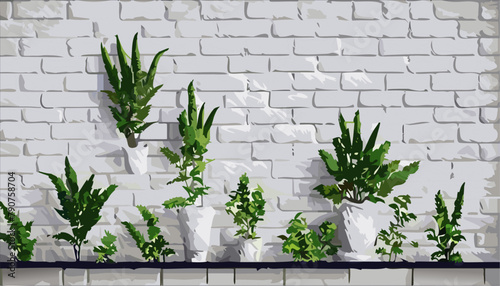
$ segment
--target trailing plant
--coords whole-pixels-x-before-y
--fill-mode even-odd
[[[155,226],[158,222],[158,218],[143,206],[139,205],[137,207],[141,214],[143,218],[143,220],[147,222],[148,230],[147,230],[149,242],[147,242],[143,234],[136,229],[130,222],[121,222],[126,228],[129,233],[135,241],[137,246],[140,250],[143,256],[147,261],[151,261],[158,262],[161,256],[164,263],[166,257],[174,254],[175,253],[173,249],[167,247],[169,244],[160,233],[161,231],[159,227]]]
[[[409,195],[402,195],[394,198],[394,203],[388,205],[394,210],[394,217],[395,221],[391,221],[388,230],[381,230],[376,238],[385,243],[386,247],[379,247],[376,251],[377,254],[385,255],[389,257],[389,261],[396,261],[397,255],[404,253],[401,247],[404,241],[407,240],[407,236],[400,231],[401,228],[405,227],[405,224],[413,220],[417,220],[415,214],[408,212],[408,205],[412,203]],[[410,243],[413,247],[418,247],[418,243],[412,240]],[[388,250],[387,247],[391,247]]]
[[[431,228],[426,230],[428,233],[427,238],[432,241],[435,241],[439,250],[431,254],[431,259],[439,261],[462,262],[462,258],[460,252],[454,252],[455,247],[461,240],[466,240],[458,227],[461,225],[458,222],[462,215],[461,209],[462,209],[464,198],[465,183],[463,183],[457,195],[457,197],[454,203],[454,209],[450,217],[440,190],[436,195],[435,200],[436,210],[437,214],[433,216],[433,217],[437,224],[438,228],[437,232]]]
[[[284,235],[278,236],[284,241],[282,249],[283,253],[292,253],[293,257],[295,261],[317,261],[330,255],[336,254],[340,246],[334,245],[331,240],[335,237],[336,224],[326,221],[321,224],[319,228],[321,232],[320,236],[313,230],[307,230],[308,225],[305,218],[300,217],[302,213],[300,211],[289,223],[290,225],[286,231],[289,235],[288,237]]]
[[[58,198],[62,208],[54,210],[63,218],[69,221],[72,228],[72,235],[64,231],[52,236],[59,240],[65,240],[73,245],[73,250],[75,255],[76,261],[80,261],[80,253],[82,244],[87,244],[86,236],[91,229],[101,218],[99,214],[104,204],[117,187],[117,185],[111,185],[101,192],[101,189],[92,189],[93,185],[94,174],[79,188],[76,174],[71,166],[67,157],[65,159],[65,165],[66,185],[62,179],[52,174],[41,172],[40,173],[48,176],[55,187],[58,194]]]
[[[194,204],[197,198],[208,193],[204,192],[209,188],[203,183],[202,173],[205,169],[207,164],[214,160],[208,159],[204,159],[204,154],[208,151],[207,146],[210,142],[210,130],[218,107],[212,110],[205,122],[204,115],[205,104],[198,110],[194,91],[195,91],[192,80],[188,87],[188,109],[182,111],[178,118],[179,126],[179,131],[183,139],[183,144],[180,148],[181,155],[174,152],[167,147],[161,148],[161,152],[166,156],[170,163],[175,165],[179,171],[179,175],[166,184],[178,182],[184,183],[183,189],[188,193],[188,198],[178,197],[173,198],[164,202],[164,206],[169,209],[177,207],[183,207]]]
[[[390,142],[387,141],[378,147],[375,147],[375,141],[379,131],[380,123],[376,126],[364,148],[360,130],[361,126],[359,115],[359,111],[356,111],[354,119],[354,126],[352,140],[344,117],[339,113],[339,124],[341,131],[341,136],[332,139],[332,143],[335,149],[336,157],[324,150],[319,150],[319,154],[324,163],[329,174],[333,176],[338,183],[331,185],[320,185],[314,188],[316,190],[327,199],[331,199],[336,204],[340,204],[344,199],[353,203],[362,203],[367,200],[374,202],[382,201],[386,197],[392,192],[394,187],[405,183],[410,174],[414,173],[418,170],[419,162],[414,162],[404,167],[400,171],[400,161],[396,160],[385,164],[385,157],[390,147]]]
[[[257,222],[262,220],[265,213],[264,207],[265,205],[265,201],[262,196],[263,192],[262,188],[259,186],[252,191],[248,189],[249,179],[245,173],[240,177],[237,191],[232,191],[230,195],[231,200],[226,203],[226,212],[234,216],[234,221],[240,228],[236,233],[237,237],[239,235],[246,239],[253,239],[258,238],[255,230]]]
[[[113,235],[108,231],[105,231],[105,235],[106,236],[102,237],[101,241],[103,245],[101,246],[94,247],[93,251],[97,253],[98,257],[96,261],[98,263],[116,263],[109,257],[112,255],[116,253],[117,251],[116,245],[113,243],[115,242],[117,237]]]
[[[119,109],[114,106],[110,106],[111,111],[113,116],[116,120],[118,130],[126,136],[129,147],[134,148],[137,146],[135,135],[141,133],[153,123],[144,121],[148,115],[151,107],[148,103],[155,94],[163,85],[154,86],[154,80],[158,63],[160,58],[168,49],[164,49],[155,55],[147,73],[141,69],[140,55],[137,42],[138,33],[136,33],[133,40],[132,49],[132,54],[130,66],[127,61],[128,56],[123,49],[118,36],[116,36],[118,57],[119,61],[121,79],[116,68],[112,63],[106,48],[101,43],[101,53],[106,71],[111,85],[115,91],[103,90],[114,104],[119,105]]]
[[[8,244],[8,248],[13,251],[14,251],[16,255],[15,260],[26,261],[30,261],[33,255],[34,246],[37,240],[35,239],[29,239],[31,233],[31,229],[33,221],[26,222],[26,224],[23,224],[18,215],[15,214],[13,208],[7,208],[4,203],[0,201],[0,207],[2,210],[4,218],[8,224],[11,224],[7,233],[0,233],[0,240],[1,240]]]

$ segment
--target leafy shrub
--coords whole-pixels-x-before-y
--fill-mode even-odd
[[[203,155],[208,151],[207,146],[210,142],[210,130],[218,107],[211,111],[205,122],[204,119],[204,112],[205,104],[198,110],[196,103],[196,98],[194,93],[195,89],[193,85],[193,81],[191,81],[188,87],[188,109],[183,111],[178,118],[180,135],[183,137],[183,146],[180,146],[181,156],[166,147],[161,148],[161,152],[166,156],[170,163],[175,165],[179,170],[179,175],[167,184],[178,182],[184,183],[183,187],[188,194],[188,198],[178,197],[165,201],[163,205],[169,209],[177,207],[183,207],[194,204],[197,198],[208,193],[204,192],[210,187],[205,186],[201,175],[205,169],[207,164],[213,160],[208,159],[205,161]]]
[[[417,220],[415,214],[408,212],[408,205],[412,203],[409,195],[402,195],[394,198],[394,203],[389,205],[394,211],[394,215],[395,221],[391,221],[388,230],[381,230],[378,235],[377,238],[384,242],[386,246],[390,247],[388,251],[386,247],[381,247],[376,250],[376,254],[387,255],[390,261],[396,261],[397,255],[403,253],[402,246],[404,240],[407,240],[407,236],[400,232],[401,228],[405,227],[405,223],[407,223],[413,220]],[[411,240],[410,244],[414,247],[418,247],[418,243]]]
[[[248,189],[249,179],[245,173],[240,177],[237,191],[232,191],[230,195],[231,200],[226,203],[226,212],[234,216],[234,221],[240,228],[236,233],[236,235],[240,235],[246,239],[253,239],[257,238],[255,230],[257,222],[263,220],[262,216],[265,214],[264,205],[265,207],[265,201],[262,196],[263,190],[259,185],[255,190],[252,191]]]
[[[174,254],[175,253],[173,249],[167,247],[169,244],[160,233],[160,227],[155,226],[158,222],[158,218],[143,206],[139,205],[137,207],[141,214],[143,218],[143,220],[147,222],[148,230],[147,230],[149,241],[150,242],[146,242],[144,235],[140,232],[129,222],[121,222],[126,228],[129,233],[135,241],[137,246],[140,250],[143,256],[147,261],[151,261],[158,262],[161,255],[164,263],[166,257]]]
[[[431,259],[434,260],[441,261],[462,262],[462,258],[460,252],[453,252],[456,245],[462,240],[466,240],[459,229],[460,224],[458,222],[462,215],[461,209],[464,201],[464,195],[465,183],[463,183],[457,195],[457,197],[454,203],[454,210],[450,218],[443,198],[439,190],[435,197],[435,202],[437,214],[433,216],[433,217],[437,224],[438,228],[437,232],[433,229],[427,229],[426,232],[428,232],[427,238],[432,241],[435,241],[439,250],[431,254]]]
[[[336,254],[340,246],[333,245],[332,240],[335,236],[336,225],[333,223],[325,221],[319,227],[322,235],[318,235],[314,230],[307,230],[308,225],[305,218],[300,218],[301,213],[300,211],[289,223],[290,225],[286,231],[289,235],[288,237],[284,235],[278,236],[284,241],[282,249],[283,253],[292,253],[293,257],[295,261],[317,261],[330,255]]]
[[[119,131],[124,134],[127,139],[128,145],[133,148],[137,146],[135,138],[135,133],[141,133],[154,122],[143,122],[149,113],[151,107],[148,102],[163,85],[155,86],[153,85],[157,67],[160,58],[168,49],[162,50],[156,54],[147,73],[141,70],[140,54],[138,48],[137,40],[138,34],[136,33],[133,40],[131,63],[129,67],[127,60],[128,56],[123,49],[118,36],[116,36],[117,42],[117,49],[119,61],[121,78],[118,75],[118,70],[112,63],[106,48],[101,43],[101,53],[109,81],[115,92],[104,90],[112,102],[119,105],[120,110],[113,106],[109,106],[113,116],[116,120]]]
[[[48,176],[56,188],[62,209],[54,209],[62,218],[69,221],[72,228],[72,235],[68,233],[62,232],[52,236],[59,240],[65,240],[72,244],[76,260],[80,262],[80,255],[81,245],[89,242],[85,239],[91,228],[102,218],[99,214],[104,204],[117,187],[117,185],[111,185],[102,192],[100,188],[92,190],[93,184],[94,174],[83,184],[81,188],[78,187],[77,175],[71,166],[66,156],[65,163],[66,186],[62,179],[52,174],[41,172],[40,173]]]
[[[25,224],[20,220],[19,216],[14,213],[12,209],[10,211],[0,200],[0,207],[2,210],[5,219],[7,223],[11,224],[8,233],[0,233],[0,240],[1,240],[7,243],[9,248],[16,252],[16,259],[22,261],[30,261],[33,255],[34,246],[37,240],[35,239],[29,239],[31,232],[31,227],[34,221],[30,221]]]
[[[355,114],[353,136],[351,141],[350,133],[342,114],[339,114],[339,124],[341,131],[341,137],[333,138],[332,143],[335,149],[336,159],[329,153],[324,150],[319,150],[319,155],[326,165],[328,173],[333,176],[338,183],[333,185],[326,186],[321,184],[315,188],[320,194],[338,204],[345,200],[355,203],[362,203],[367,200],[374,202],[381,201],[391,193],[394,187],[405,183],[410,174],[414,173],[418,170],[419,162],[414,162],[406,166],[399,170],[399,165],[400,161],[396,160],[384,165],[385,158],[391,143],[387,141],[377,148],[375,148],[375,143],[380,125],[380,123],[376,126],[364,148],[360,131],[361,125],[359,117],[359,110]]]
[[[94,247],[93,251],[97,253],[98,257],[96,261],[98,263],[116,263],[109,257],[112,255],[116,253],[117,251],[116,245],[113,243],[115,242],[117,237],[113,235],[108,231],[105,231],[105,235],[101,240],[101,241],[103,245],[101,246]]]

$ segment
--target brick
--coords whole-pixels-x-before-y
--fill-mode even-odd
[[[241,76],[235,75],[228,75],[230,76],[223,75],[219,76],[215,75],[209,75],[205,76],[198,76],[195,82],[195,86],[201,91],[245,91],[246,89],[247,83],[245,78]]]
[[[233,269],[209,269],[207,270],[208,274],[208,285],[234,285],[234,274],[235,270]]]
[[[41,97],[41,102],[43,106],[47,108],[50,107],[99,107],[100,97],[106,95],[102,94],[92,93],[74,92],[70,93],[66,92],[44,92]],[[39,96],[39,92],[37,95]]]
[[[271,72],[314,72],[317,61],[315,57],[270,57],[270,66]]]
[[[485,285],[490,286],[496,285],[499,284],[500,286],[500,270],[498,269],[485,269]]]
[[[333,148],[334,148],[332,144],[304,144],[296,143],[294,144],[293,145],[293,159],[299,161],[314,160],[318,160],[320,159],[319,154],[319,150],[322,149],[327,151],[333,154],[335,152]],[[297,185],[301,185],[299,184],[294,184]]]
[[[41,123],[21,124],[13,122],[2,122],[2,132],[0,133],[2,140],[18,140],[31,139],[42,140],[49,139],[50,133],[50,126],[45,123]]]
[[[292,125],[280,124],[274,126],[272,134],[273,141],[277,143],[290,143],[301,142],[306,143],[315,142],[315,136],[316,130],[313,125]]]
[[[499,25],[498,21],[459,21],[459,36],[462,38],[476,38],[485,36],[486,37],[498,37]]]
[[[500,158],[500,144],[480,144],[480,155],[482,160],[489,161],[498,161]]]
[[[73,38],[68,40],[67,41],[67,46],[65,42],[64,49],[65,50],[64,55],[65,55],[69,52],[70,55],[74,57],[88,56],[92,55],[101,57],[101,53],[100,46],[102,42],[100,39],[90,38]],[[107,48],[108,52],[111,50],[107,43],[103,45]],[[55,42],[55,39],[50,40]],[[109,40],[108,43],[112,43]],[[61,53],[58,55],[61,56]],[[123,39],[120,40],[123,41]],[[141,52],[142,54],[142,49]]]
[[[26,155],[31,156],[57,155],[68,155],[68,143],[61,141],[27,141],[25,149]]]
[[[73,74],[71,75],[67,75],[66,77],[65,84],[66,90],[71,91],[98,91],[99,89],[99,80],[97,75],[87,75]]]
[[[464,40],[444,39],[432,39],[432,49],[435,54],[440,55],[476,55],[478,48],[478,44],[477,40],[468,39]]]
[[[41,71],[40,67],[41,65],[41,60],[37,58],[12,57],[11,57],[3,57],[0,63],[0,70],[4,73],[37,73]]]
[[[429,90],[430,84],[430,76],[421,74],[420,75],[412,74],[388,74],[386,77],[386,82],[387,90],[405,90],[420,91],[424,91]]]
[[[60,75],[51,75],[25,74],[21,76],[21,85],[25,91],[62,91],[63,89],[64,76]]]
[[[19,40],[17,39],[4,38],[0,38],[0,56],[4,57],[5,56],[17,56],[18,54],[18,44]],[[4,2],[0,2],[0,6],[2,3],[6,3]]]
[[[479,79],[479,85],[481,90],[488,91],[499,90],[499,78],[498,74],[480,74]]]
[[[35,28],[38,38],[57,38],[80,37],[89,37],[93,36],[93,27],[91,22],[74,20],[66,20],[62,21],[58,20],[40,20],[35,23]],[[51,29],[47,29],[48,26]]]
[[[481,108],[480,111],[480,121],[483,123],[497,123],[500,119],[500,113],[498,109],[496,108]]]
[[[140,46],[141,55],[147,54],[154,55],[159,51],[166,48],[170,49],[164,55],[171,56],[190,56],[199,54],[199,39],[190,39],[168,38],[144,38],[139,42]]]
[[[273,36],[280,37],[314,37],[317,27],[317,23],[315,21],[305,20],[281,20],[273,22],[272,32]]]
[[[280,19],[298,19],[298,10],[297,3],[291,2],[277,3],[279,2],[251,2],[247,4],[246,10],[246,14],[248,18],[253,19],[271,19],[275,20]]]
[[[433,124],[423,123],[425,124],[404,125],[404,143],[417,143],[444,142],[442,143],[451,142],[455,142],[457,135],[457,129],[458,129],[456,124]]]
[[[120,2],[120,20],[160,20],[164,19],[165,11],[165,6],[163,2],[151,1],[143,1],[139,2]]]
[[[245,2],[201,2],[201,16],[203,20],[226,20],[235,19],[240,20],[245,18],[245,14],[244,10]]]
[[[387,19],[408,19],[409,17],[409,3],[407,3],[396,1],[384,1],[383,3],[383,7],[384,17]]]
[[[18,268],[15,272],[15,279],[11,279],[8,275],[10,271],[9,269],[2,269],[2,276],[7,278],[4,278],[6,285],[34,285],[38,284],[53,285],[62,285],[62,276],[63,270],[55,268],[51,269],[43,268]]]
[[[207,113],[206,117],[207,116],[209,111],[215,108],[223,105],[223,96],[224,95],[219,92],[197,92],[196,94],[199,104],[201,104],[205,103],[205,110]],[[188,96],[187,91],[183,90],[182,90],[180,95],[178,99],[179,103],[179,107],[188,108]],[[220,116],[216,116],[216,118],[218,117]]]
[[[384,85],[385,75],[381,74],[370,73],[342,73],[342,81],[341,88],[344,90],[384,90]]]
[[[475,90],[478,85],[478,78],[476,74],[464,74],[442,73],[440,74],[436,74],[432,75],[431,81],[431,85],[432,89],[437,91],[450,90],[464,91],[469,90]]]
[[[120,9],[119,2],[107,2],[109,1],[101,2],[91,2],[80,1],[76,2],[69,2],[67,6],[68,8],[68,19],[84,19],[99,20],[108,18],[117,19],[119,18],[119,11]]]
[[[430,73],[445,72],[449,72],[453,70],[453,64],[454,60],[453,57],[439,56],[410,56],[409,59],[408,70],[413,73]]]
[[[373,107],[402,107],[402,99],[405,92],[399,91],[361,91],[359,98],[359,102],[360,106]]]
[[[53,139],[71,139],[69,140],[78,139],[84,140],[87,139],[94,138],[95,130],[95,125],[87,123],[75,123],[71,124],[52,124],[52,130],[51,134]]]
[[[482,284],[484,280],[483,273],[483,269],[422,269],[414,269],[413,280],[415,285],[445,285],[449,284],[456,285],[477,285]]]
[[[323,108],[317,109],[303,108],[294,110],[293,122],[297,124],[336,124],[338,121],[337,113],[338,115],[338,108]]]
[[[283,285],[283,269],[235,269],[235,281],[236,281],[235,285]],[[258,277],[258,279],[254,278]]]
[[[286,270],[286,284],[289,285],[347,285],[349,280],[349,270],[339,269],[297,269],[291,268]]]
[[[249,74],[247,75],[249,86],[249,91],[262,91],[283,90],[290,90],[292,85],[292,77],[290,74],[280,73],[271,73],[267,74]]]
[[[5,121],[9,121],[20,122],[21,120],[21,110],[16,108],[2,108],[1,110],[0,117],[0,121],[4,122]]]
[[[248,51],[249,54],[254,55],[288,55],[292,54],[293,44],[293,39],[274,39],[257,38],[253,39],[248,39],[245,44],[244,48]]]
[[[381,39],[379,44],[380,54],[385,56],[396,55],[431,55],[431,41],[428,39]]]
[[[252,160],[288,160],[292,157],[293,151],[292,144],[286,144],[264,143],[252,143],[252,148],[251,154]]]
[[[35,109],[23,109],[23,117],[24,121],[29,122],[53,122],[55,123],[62,122],[63,118],[63,111],[59,109],[42,109],[39,108]]]
[[[27,157],[21,156],[19,157],[8,157],[2,158],[2,164],[0,167],[0,173],[5,173],[13,171],[17,173],[36,173],[36,157]]]
[[[334,19],[351,20],[353,11],[352,3],[348,2],[334,2],[312,1],[299,1],[298,6],[299,12],[302,19]]]
[[[29,19],[66,19],[66,7],[65,3],[59,2],[49,2],[34,1],[30,2],[13,2],[13,14],[14,18]]]
[[[478,19],[479,6],[477,2],[462,2],[458,3],[450,1],[434,1],[435,13],[437,18],[442,19],[466,19],[473,20]]]
[[[373,285],[406,285],[411,284],[412,276],[412,270],[408,269],[352,269],[350,272],[350,285],[364,285],[368,284]]]
[[[2,83],[2,87],[1,85],[0,90],[5,91],[15,91],[20,90],[20,85],[22,78],[20,75],[14,74],[0,74],[0,80]]]
[[[240,126],[222,126],[218,128],[217,137],[219,142],[223,143],[254,142],[268,142],[272,139],[270,137],[271,131],[271,127],[267,126],[249,125],[244,125]]]
[[[229,59],[229,73],[264,73],[269,71],[269,58],[260,56],[230,56]]]
[[[348,91],[316,91],[314,97],[314,107],[353,107],[357,104],[358,100],[358,92]]]
[[[36,36],[35,27],[33,21],[27,20],[8,20],[0,22],[0,32],[3,37],[25,37],[32,38]]]
[[[192,268],[188,269],[163,269],[163,285],[202,285],[206,283],[207,277],[207,269],[201,268]]]
[[[250,143],[235,143],[219,144],[215,141],[210,143],[209,149],[205,156],[208,158],[227,159],[242,160],[251,158],[252,146]]]
[[[0,98],[0,102],[3,107],[41,107],[40,101],[41,94],[36,92],[32,93],[26,92],[18,92],[14,93],[10,92],[2,92]],[[2,81],[3,86],[7,81]]]
[[[360,71],[373,72],[403,72],[407,71],[407,67],[404,57],[372,57],[350,56],[327,56],[323,57],[320,57],[319,61],[318,70],[328,72],[356,72]]]
[[[478,123],[479,113],[477,109],[465,109],[459,108],[461,109],[453,108],[436,108],[434,111],[434,117],[435,121],[439,123],[446,122],[450,122],[473,123]]]
[[[246,43],[246,39],[241,39],[219,38],[206,38],[200,40],[201,52],[202,55],[238,55],[243,54]]]
[[[420,20],[425,20],[434,19],[435,17],[433,10],[433,4],[432,2],[424,1],[419,1],[417,2],[411,2],[410,5],[410,15],[411,19]]]
[[[436,37],[456,37],[458,33],[458,23],[454,21],[433,21],[426,20],[422,21],[412,21],[410,25],[411,31],[412,36],[417,38]]]
[[[82,73],[85,69],[85,58],[44,58],[41,64],[43,72],[51,74],[54,73]]]
[[[20,46],[19,53],[23,56],[43,56],[45,57],[50,56],[63,57],[68,55],[68,47],[66,44],[67,39],[44,39],[38,38],[36,39],[21,39],[19,45]]]
[[[353,17],[356,21],[356,19],[365,20],[372,20],[381,19],[383,18],[382,13],[382,3],[374,2],[354,2],[353,4],[354,10]]]
[[[499,102],[498,97],[498,92],[486,92],[478,90],[474,91],[469,91],[457,92],[457,97],[456,101],[458,106],[463,107],[467,107],[490,106],[498,106]]]
[[[497,2],[491,1],[487,1],[489,2],[484,2],[480,3],[481,7],[480,8],[480,18],[486,20],[493,20],[498,19],[498,10],[499,6]]]
[[[480,200],[480,205],[481,213],[486,214],[497,214],[500,210],[500,199],[498,198],[493,198],[489,197],[491,198],[484,198]]]
[[[475,236],[475,245],[478,247],[497,247],[498,243],[497,234],[493,233],[476,233]]]
[[[354,21],[330,20],[318,20],[318,27],[316,34],[321,37],[396,37],[407,37],[409,25],[407,21],[403,20],[388,20],[376,21],[372,20]]]
[[[10,2],[1,2],[0,5],[0,19],[3,20],[8,20],[12,15],[12,3]]]
[[[462,142],[487,143],[500,142],[500,134],[498,130],[498,124],[477,124],[473,125],[465,124],[459,124],[459,140]]]
[[[249,111],[249,115],[248,119],[249,123],[254,124],[266,124],[270,125],[272,124],[287,123],[291,123],[292,114],[291,110],[283,109],[265,108],[263,109],[253,109]]]
[[[181,37],[185,37],[189,38],[191,37],[195,38],[210,37],[214,37],[217,33],[218,29],[217,22],[187,21],[177,21],[176,26],[176,34]]]
[[[458,72],[472,72],[476,73],[489,72],[499,72],[498,65],[498,59],[494,57],[456,57],[455,62],[455,67]]]
[[[341,40],[339,39],[324,38],[306,39],[301,39],[299,38],[294,40],[294,53],[297,55],[339,55],[341,51],[340,50],[340,46]]]
[[[454,161],[474,161],[479,160],[479,146],[476,144],[461,144],[445,143],[443,144],[431,144],[427,146],[428,152],[428,158],[433,161],[437,160]]]
[[[222,109],[217,111],[217,115],[214,120],[212,124],[219,125],[242,124],[246,124],[246,116],[248,112],[246,109],[240,109],[234,108],[232,109]]]
[[[297,90],[338,90],[340,83],[340,74],[328,74],[316,72],[314,73],[295,73],[295,79],[293,83],[293,88]]]
[[[220,37],[268,37],[271,33],[271,29],[272,23],[267,20],[252,20],[250,23],[246,21],[236,20],[229,20],[225,21],[217,22],[217,30],[218,28],[217,36]]]
[[[69,285],[87,285],[88,283],[87,277],[88,277],[87,269],[74,269],[66,268],[68,269],[64,269],[64,283],[66,283]]]
[[[312,92],[305,92],[283,91],[272,91],[270,97],[270,107],[276,108],[285,107],[308,107],[312,106],[312,102],[313,94]]]
[[[88,269],[90,278],[89,285],[100,285],[113,281],[113,284],[118,285],[136,284],[153,285],[160,284],[160,273],[161,269],[137,269],[133,270],[129,269]]]
[[[494,39],[485,38],[481,38],[480,40],[479,38],[479,54],[482,55],[499,55],[498,42]]]
[[[322,198],[312,197],[289,197],[280,196],[278,199],[278,208],[283,211],[302,211],[306,212],[308,211],[323,212],[332,210],[333,203]]]
[[[273,178],[298,178],[302,179],[307,178],[316,178],[324,176],[327,176],[323,162],[317,161],[304,161],[306,162],[298,161],[273,161],[273,172],[272,174]],[[283,223],[288,223],[288,219],[287,221]]]
[[[249,177],[256,178],[270,178],[271,170],[271,162],[263,161],[229,161],[217,160],[208,164],[208,173],[210,178],[222,178],[228,180],[231,176],[231,174],[237,174],[237,176],[246,172]]]
[[[225,95],[225,108],[239,108],[243,107],[250,108],[262,108],[266,107],[269,100],[269,93],[265,92],[240,92],[236,93],[229,93]]]
[[[197,1],[183,1],[179,2],[166,2],[165,4],[167,8],[168,14],[168,19],[173,20],[200,20],[200,3]]]
[[[228,69],[228,61],[227,57],[178,57],[174,59],[174,72],[179,73],[212,73],[210,74],[219,73],[227,73]]]
[[[121,187],[119,188],[121,189],[138,190],[145,190],[150,189],[150,179],[149,175],[129,175],[115,174],[110,176],[110,184],[115,184]]]
[[[153,21],[143,22],[142,27],[143,32],[145,37],[150,38],[158,38],[175,37],[176,35],[176,23],[174,22],[164,20],[159,23],[157,22],[159,21]]]

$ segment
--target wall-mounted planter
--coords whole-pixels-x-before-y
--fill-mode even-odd
[[[262,238],[250,239],[245,239],[240,237],[239,241],[239,245],[240,261],[243,262],[260,262],[261,260],[263,243]]]
[[[138,146],[134,148],[128,146],[122,147],[125,153],[125,162],[127,171],[133,174],[139,174],[144,175],[147,171],[147,158],[149,149],[147,144],[139,142]]]
[[[179,212],[178,217],[180,228],[180,232],[184,242],[184,248],[186,261],[191,262],[207,262],[207,256],[210,245],[211,230],[213,221],[215,214],[215,210],[211,207],[199,207],[194,205],[190,205],[180,209]]]

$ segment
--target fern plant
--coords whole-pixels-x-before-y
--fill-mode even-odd
[[[33,221],[26,222],[26,224],[23,224],[18,215],[15,214],[12,209],[10,210],[0,200],[0,207],[2,210],[4,218],[7,223],[11,224],[8,233],[0,233],[0,240],[1,240],[8,244],[8,248],[16,253],[16,259],[22,261],[30,261],[33,255],[34,246],[37,240],[35,239],[29,239],[31,233],[31,229]]]
[[[394,210],[394,217],[395,221],[391,221],[388,230],[382,229],[376,238],[384,242],[387,247],[379,247],[376,251],[377,254],[381,254],[383,256],[388,256],[389,261],[396,261],[398,253],[400,255],[404,252],[401,247],[404,241],[407,240],[407,236],[400,231],[401,228],[405,227],[405,224],[413,220],[417,220],[415,214],[408,212],[408,205],[412,203],[409,195],[402,195],[394,198],[394,203],[388,205]],[[414,247],[418,247],[418,243],[414,241],[408,242]]]
[[[263,220],[263,217],[265,213],[264,206],[265,208],[265,201],[262,196],[263,192],[262,188],[259,186],[254,190],[252,191],[248,189],[249,179],[245,173],[240,177],[237,191],[232,191],[230,195],[231,200],[226,203],[226,212],[234,216],[234,221],[240,228],[236,233],[237,237],[239,235],[246,239],[253,239],[258,238],[255,229],[258,222]]]
[[[143,220],[147,222],[148,230],[147,230],[149,242],[147,242],[143,234],[139,231],[129,222],[121,222],[126,228],[129,233],[135,241],[137,246],[140,250],[143,256],[147,261],[151,261],[158,262],[161,256],[164,263],[166,257],[174,254],[175,253],[173,249],[167,247],[169,244],[160,233],[161,229],[155,225],[158,223],[158,218],[143,206],[139,205],[137,207],[141,214],[143,218]]]
[[[71,166],[67,157],[65,159],[65,165],[66,185],[62,179],[52,174],[41,172],[40,173],[48,176],[55,187],[58,194],[58,198],[62,208],[54,210],[64,219],[68,220],[72,228],[72,235],[64,231],[52,236],[59,240],[65,240],[72,244],[76,261],[80,261],[81,246],[87,243],[86,237],[91,228],[102,218],[99,214],[104,204],[117,187],[117,185],[112,185],[101,192],[101,189],[92,189],[93,185],[94,174],[79,188],[76,174],[74,170]]]
[[[339,124],[341,131],[341,136],[333,139],[332,143],[335,149],[336,157],[324,150],[319,150],[319,154],[324,163],[329,174],[333,176],[338,183],[326,186],[320,185],[314,188],[316,190],[327,199],[331,199],[335,204],[339,204],[344,200],[354,203],[362,203],[368,200],[374,202],[381,201],[390,194],[395,186],[404,184],[409,176],[418,170],[419,162],[417,161],[410,164],[399,170],[400,160],[392,161],[388,163],[384,163],[386,155],[390,147],[390,142],[387,141],[377,148],[375,146],[375,141],[379,131],[380,123],[375,128],[364,147],[360,131],[361,125],[359,117],[359,111],[356,111],[354,119],[354,126],[352,140],[343,115],[339,113]]]
[[[458,227],[461,225],[458,222],[462,215],[461,209],[462,209],[464,198],[465,183],[463,183],[457,195],[457,197],[454,203],[454,209],[450,217],[440,190],[436,195],[435,200],[436,210],[437,214],[433,216],[433,217],[436,222],[438,227],[437,231],[431,228],[424,231],[428,233],[427,238],[432,241],[435,241],[439,250],[431,254],[431,259],[434,260],[441,261],[462,262],[462,258],[460,252],[454,252],[455,247],[461,240],[466,240]]]
[[[110,106],[111,111],[113,116],[116,120],[118,130],[126,136],[129,147],[134,148],[137,146],[135,135],[141,133],[153,123],[144,121],[148,115],[151,107],[148,103],[155,94],[163,85],[154,86],[154,80],[156,73],[157,65],[161,56],[169,49],[164,49],[155,55],[147,73],[141,69],[140,55],[137,42],[138,33],[136,33],[133,40],[132,49],[132,54],[130,66],[127,61],[128,56],[123,49],[118,36],[116,36],[118,57],[119,61],[121,79],[116,68],[112,63],[106,48],[101,43],[101,53],[106,71],[111,85],[115,91],[103,90],[114,104],[119,105],[119,109],[114,106]]]
[[[203,183],[202,173],[205,169],[207,164],[213,160],[203,158],[207,150],[207,146],[210,141],[210,130],[218,107],[211,111],[206,120],[204,118],[205,106],[204,102],[199,111],[196,104],[195,89],[192,80],[188,87],[188,110],[183,110],[178,118],[179,126],[179,131],[183,139],[183,144],[180,148],[181,155],[178,154],[166,147],[161,148],[161,152],[166,156],[170,163],[175,165],[179,171],[179,175],[166,184],[171,184],[177,182],[183,183],[183,189],[188,193],[188,198],[178,197],[173,198],[164,202],[164,206],[169,209],[177,207],[183,207],[194,204],[197,198],[206,194],[206,190],[210,188]]]
[[[327,257],[327,255],[332,255],[336,254],[340,246],[334,245],[331,240],[335,237],[336,224],[325,221],[320,226],[321,235],[319,235],[313,230],[308,230],[308,226],[305,218],[300,217],[302,213],[300,211],[289,223],[290,225],[286,231],[290,236],[281,235],[277,237],[281,238],[284,242],[282,248],[283,253],[291,253],[295,261],[310,261],[315,262]]]
[[[116,253],[117,251],[116,245],[113,243],[115,242],[117,237],[113,235],[108,231],[105,231],[105,235],[106,236],[102,237],[101,241],[103,245],[94,247],[93,251],[97,253],[98,257],[96,261],[98,263],[116,263],[109,257],[112,255]]]

